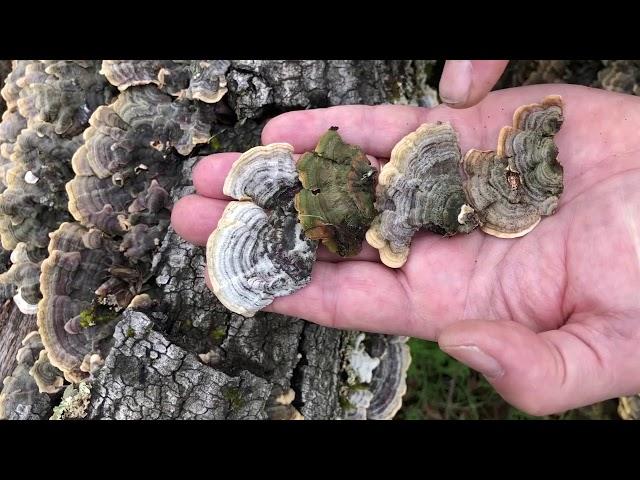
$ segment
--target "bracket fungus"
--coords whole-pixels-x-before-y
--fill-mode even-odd
[[[408,337],[359,333],[348,347],[344,367],[347,375],[346,384],[341,389],[345,419],[362,419],[391,420],[402,406],[402,399],[407,390],[406,380],[407,372],[411,362],[410,350],[407,344]]]
[[[294,192],[299,189],[299,181],[292,155],[293,147],[286,143],[276,143],[263,146],[255,147],[242,154],[234,163],[225,180],[223,194],[239,200],[249,200],[263,208],[270,208],[282,200],[280,196],[292,197]]]
[[[375,371],[370,386],[370,390],[373,394],[367,413],[367,419],[392,420],[402,406],[402,400],[407,390],[406,378],[411,361],[410,347],[407,345],[408,337],[400,336],[379,336],[375,337],[372,347],[372,353],[379,356],[382,360],[379,366]]]
[[[622,419],[627,420],[640,420],[640,393],[632,396],[623,397],[619,398],[618,413]]]
[[[239,157],[234,164],[224,186],[224,193],[243,200],[229,203],[208,241],[206,249],[207,268],[214,292],[223,305],[233,312],[249,317],[272,302],[275,297],[288,295],[309,283],[317,244],[305,236],[294,209],[292,199],[296,182],[291,145],[277,144],[253,148]],[[272,180],[266,181],[268,175]]]
[[[382,263],[393,268],[399,268],[406,262],[412,238],[416,231],[423,228],[445,235],[470,232],[478,225],[474,210],[469,206],[462,187],[462,177],[459,170],[460,151],[455,130],[449,123],[438,122],[423,125],[402,139],[393,148],[389,162],[383,167],[378,179],[376,207],[380,212],[373,222],[366,235],[367,242],[379,250]]]
[[[140,256],[156,245],[160,233],[152,227],[158,225],[163,232],[169,222],[168,191],[174,183],[178,164],[168,150],[171,146],[181,155],[188,155],[196,145],[207,141],[210,137],[211,123],[214,119],[214,112],[188,101],[172,101],[170,97],[150,85],[127,90],[111,105],[98,108],[90,120],[91,127],[84,131],[84,145],[77,150],[72,159],[72,165],[76,177],[66,185],[69,201],[69,211],[75,219],[87,226],[97,228],[110,235],[122,235],[135,224],[146,224],[149,228],[139,227],[134,235],[145,247],[137,249],[127,243],[133,257]]]
[[[304,420],[303,415],[292,405],[297,393],[292,389],[290,387],[286,392],[282,393],[269,402],[267,407],[268,417],[271,420]]]
[[[173,96],[201,101],[207,103],[216,103],[227,93],[227,84],[225,74],[231,63],[226,60],[121,60],[116,61],[105,60],[102,64],[101,73],[105,75],[112,85],[117,86],[119,90],[125,90],[132,86],[154,84],[161,90]]]
[[[320,240],[331,251],[341,256],[354,256],[360,252],[365,233],[376,214],[374,203],[377,172],[371,165],[364,152],[360,147],[345,143],[337,132],[338,127],[331,127],[320,139],[314,152],[307,152],[300,158],[296,166],[303,188],[295,195],[295,207],[306,236],[314,240]]]
[[[64,379],[61,372],[49,362],[46,350],[44,349],[40,351],[39,356],[29,371],[29,373],[34,379],[41,393],[47,393],[52,394],[56,393],[62,389],[64,383]]]
[[[81,368],[87,354],[97,353],[98,343],[110,333],[111,323],[90,325],[85,328],[73,329],[82,320],[82,313],[91,307],[95,297],[95,291],[103,281],[106,270],[114,261],[108,245],[102,245],[102,248],[92,248],[90,231],[76,223],[63,223],[60,228],[51,234],[48,258],[42,261],[40,283],[43,298],[38,305],[37,320],[40,334],[51,364],[63,371],[65,378],[73,383],[79,381],[88,375]]]
[[[3,379],[3,387],[0,393],[0,420],[9,419],[42,419],[50,409],[50,397],[40,390],[36,381],[30,372],[44,351],[41,339],[37,331],[32,331],[22,341],[22,346],[16,354],[17,365],[12,374]],[[50,371],[55,377],[55,368]]]
[[[366,236],[368,243],[379,250],[382,262],[389,267],[399,268],[407,261],[411,239],[417,230],[424,228],[446,236],[471,232],[478,224],[485,233],[503,238],[512,238],[524,235],[536,227],[542,216],[554,214],[563,188],[563,168],[557,160],[558,149],[553,141],[562,124],[562,99],[558,96],[548,96],[539,104],[524,105],[516,110],[513,117],[513,126],[506,126],[500,132],[496,151],[469,150],[462,160],[455,130],[446,121],[423,125],[400,141],[393,149],[390,160],[381,171],[377,191],[376,207],[380,213],[374,220]],[[464,180],[459,170],[461,162],[465,176]]]
[[[115,84],[122,91],[112,103],[100,106],[87,114],[89,125],[81,136],[73,137],[77,143],[63,163],[76,177],[67,176],[61,194],[67,193],[64,204],[65,221],[70,213],[77,222],[63,224],[49,236],[48,256],[41,266],[40,287],[44,296],[38,306],[38,325],[51,363],[62,370],[67,380],[77,382],[86,377],[102,362],[102,349],[121,310],[141,292],[142,284],[151,277],[153,251],[160,243],[170,222],[170,191],[179,176],[180,161],[198,145],[208,141],[216,123],[216,106],[197,99],[211,80],[211,86],[220,79],[206,79],[206,64],[182,65],[175,86],[188,91],[166,90],[170,82],[161,87],[153,82],[135,82],[129,85]],[[126,62],[107,62],[112,70],[126,71]],[[21,172],[25,184],[30,187],[41,186],[43,182],[28,183],[26,172]],[[32,171],[36,177],[42,177],[39,171]]]
[[[19,243],[11,254],[10,258],[12,265],[8,270],[0,275],[0,284],[14,284],[17,288],[17,292],[13,298],[15,304],[23,314],[32,315],[37,312],[37,305],[41,297],[39,286],[40,269],[39,262],[35,262],[30,257],[25,243]]]
[[[468,178],[464,183],[465,192],[480,221],[480,227],[485,233],[502,238],[515,238],[525,235],[536,227],[543,216],[554,214],[563,189],[563,168],[557,159],[558,151],[553,139],[563,123],[563,113],[561,96],[547,96],[540,104],[525,105],[517,109],[513,117],[513,126],[504,126],[500,132],[496,151],[469,150],[463,160],[463,168]]]
[[[22,60],[13,62],[13,70],[1,92],[9,107],[0,126],[0,148],[2,159],[2,179],[6,189],[0,197],[0,238],[5,249],[13,249],[18,242],[26,242],[30,250],[41,249],[43,255],[48,243],[48,233],[56,229],[58,225],[69,218],[66,206],[65,184],[72,176],[69,160],[81,143],[81,133],[87,125],[89,117],[95,108],[111,99],[114,89],[98,72],[100,61],[26,61]]]

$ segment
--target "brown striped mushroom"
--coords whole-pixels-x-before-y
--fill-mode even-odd
[[[391,268],[400,268],[407,260],[413,235],[421,228],[448,236],[458,233],[468,233],[476,227],[477,223],[473,208],[469,206],[462,187],[462,178],[459,171],[460,151],[455,130],[449,123],[438,122],[429,124],[424,124],[398,142],[392,151],[390,160],[382,169],[378,181],[376,207],[380,213],[374,221],[366,236],[368,244],[379,250],[381,261]]]

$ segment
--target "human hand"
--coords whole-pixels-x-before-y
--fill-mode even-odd
[[[509,62],[505,60],[446,60],[439,85],[439,91],[442,101],[453,108],[467,108],[477,104],[484,98],[495,85]]]
[[[431,109],[403,106],[346,106],[286,113],[272,120],[263,130],[262,143],[289,142],[298,154],[313,149],[318,138],[331,126],[338,125],[344,141],[362,146],[377,167],[386,161],[394,144],[421,124],[438,120],[450,121],[459,134],[462,153],[471,148],[495,149],[500,128],[511,123],[514,109],[556,93],[563,97],[565,122],[556,138],[566,186],[556,213],[544,219],[532,232],[519,239],[497,239],[479,231],[447,238],[423,231],[415,235],[408,260],[402,269],[393,270],[379,263],[377,250],[365,245],[359,256],[345,260],[320,248],[310,284],[292,295],[278,298],[266,310],[304,318],[324,326],[412,336],[437,341],[444,351],[482,373],[508,402],[531,414],[544,415],[640,391],[640,143],[640,98],[570,85],[538,85],[494,92],[474,107],[461,110],[440,106]],[[183,198],[174,207],[172,221],[177,232],[189,241],[204,246],[229,200],[222,193],[224,177],[239,153],[222,153],[202,159],[192,172],[197,194]]]

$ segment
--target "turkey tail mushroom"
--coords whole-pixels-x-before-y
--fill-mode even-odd
[[[618,413],[621,418],[625,420],[640,420],[640,394],[635,395],[623,397],[619,398]]]
[[[51,409],[51,400],[49,396],[41,391],[36,381],[30,372],[44,351],[42,342],[38,331],[33,331],[22,340],[22,347],[17,351],[16,358],[18,364],[11,374],[3,379],[3,387],[0,393],[0,420],[28,420],[43,419],[47,417]],[[51,378],[56,377],[55,370],[50,370]],[[52,382],[59,383],[59,379]]]
[[[111,82],[122,91],[114,102],[98,107],[88,119],[89,126],[83,133],[81,146],[75,150],[70,163],[75,177],[65,184],[68,211],[77,222],[64,224],[51,236],[48,258],[43,262],[40,280],[43,297],[38,309],[38,324],[51,363],[61,369],[69,381],[79,382],[102,363],[104,339],[110,335],[115,318],[138,295],[152,268],[152,254],[163,238],[170,221],[171,204],[168,193],[177,180],[180,161],[198,145],[208,141],[216,118],[215,106],[199,100],[189,100],[200,95],[191,93],[208,87],[218,89],[216,80],[200,78],[207,68],[215,69],[221,66],[187,63],[104,61],[101,68]],[[150,69],[156,72],[157,83],[141,73]]]
[[[563,190],[563,168],[557,159],[558,151],[553,139],[563,123],[562,101],[560,96],[547,96],[541,103],[522,106],[514,113],[513,126],[506,126],[500,132],[496,151],[481,151],[473,149],[466,153],[462,163],[467,179],[464,183],[464,189],[471,205],[475,209],[480,221],[480,227],[485,233],[502,238],[516,238],[527,234],[537,226],[543,216],[552,215],[557,208],[560,194]]]
[[[122,61],[105,60],[102,64],[101,73],[105,75],[109,81],[123,91],[132,86],[136,86],[154,84],[159,89],[173,96],[210,103],[217,103],[227,93],[227,86],[225,74],[230,66],[230,62],[225,60],[185,60],[181,61],[165,60],[142,60]]]
[[[317,242],[306,238],[293,207],[293,196],[298,182],[292,155],[293,148],[286,144],[274,144],[255,148],[244,153],[234,163],[224,185],[224,193],[242,200],[229,203],[208,241],[206,249],[207,267],[214,293],[225,307],[236,313],[249,317],[272,302],[275,297],[288,295],[309,283],[316,250]]]
[[[84,242],[90,238],[87,229],[75,223],[63,223],[57,231],[51,234],[48,258],[42,263],[40,281],[43,297],[38,305],[37,320],[40,334],[51,364],[63,371],[66,379],[72,382],[78,382],[88,375],[81,368],[86,355],[95,353],[95,344],[109,333],[110,325],[82,322],[82,316],[92,315],[92,307],[95,297],[95,291],[104,280],[105,274],[114,259],[106,245],[102,248],[92,248]]]
[[[56,393],[62,389],[64,384],[64,379],[61,372],[49,362],[47,351],[44,349],[40,351],[39,356],[29,371],[29,373],[34,379],[41,393],[45,393],[52,394]]]
[[[460,151],[456,132],[449,123],[438,122],[423,125],[399,141],[392,150],[390,160],[383,168],[378,179],[376,207],[379,213],[366,234],[367,243],[379,250],[381,261],[389,267],[396,268],[403,266],[407,259],[413,235],[420,229],[426,229],[445,235],[470,232],[478,225],[474,210],[469,206],[462,187],[462,177],[459,170]]]
[[[410,348],[407,344],[408,337],[359,333],[348,347],[344,367],[346,374],[346,384],[341,388],[346,419],[352,419],[391,420],[401,408],[403,398],[407,389],[406,379],[411,360]]]
[[[245,152],[233,163],[232,167],[225,180],[223,190],[224,194],[238,200],[249,200],[263,208],[269,208],[280,200],[280,195],[292,196],[295,189],[299,188],[300,184],[293,157],[293,147],[286,143],[275,143],[264,146],[257,146]]]
[[[311,240],[321,240],[324,246],[332,252],[344,257],[355,256],[360,252],[366,232],[376,214],[374,206],[377,173],[360,147],[345,143],[337,132],[338,127],[332,127],[320,139],[314,152],[307,152],[300,158],[296,166],[303,188],[295,195],[295,206],[305,233]]]

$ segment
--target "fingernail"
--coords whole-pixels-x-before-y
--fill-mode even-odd
[[[440,86],[440,96],[443,102],[449,104],[458,104],[466,102],[469,97],[472,79],[472,64],[470,60],[450,60],[446,66],[446,71]]]
[[[453,346],[442,346],[441,349],[446,353],[475,370],[490,378],[499,378],[504,374],[504,370],[497,360],[483,351],[475,345],[457,345]]]

